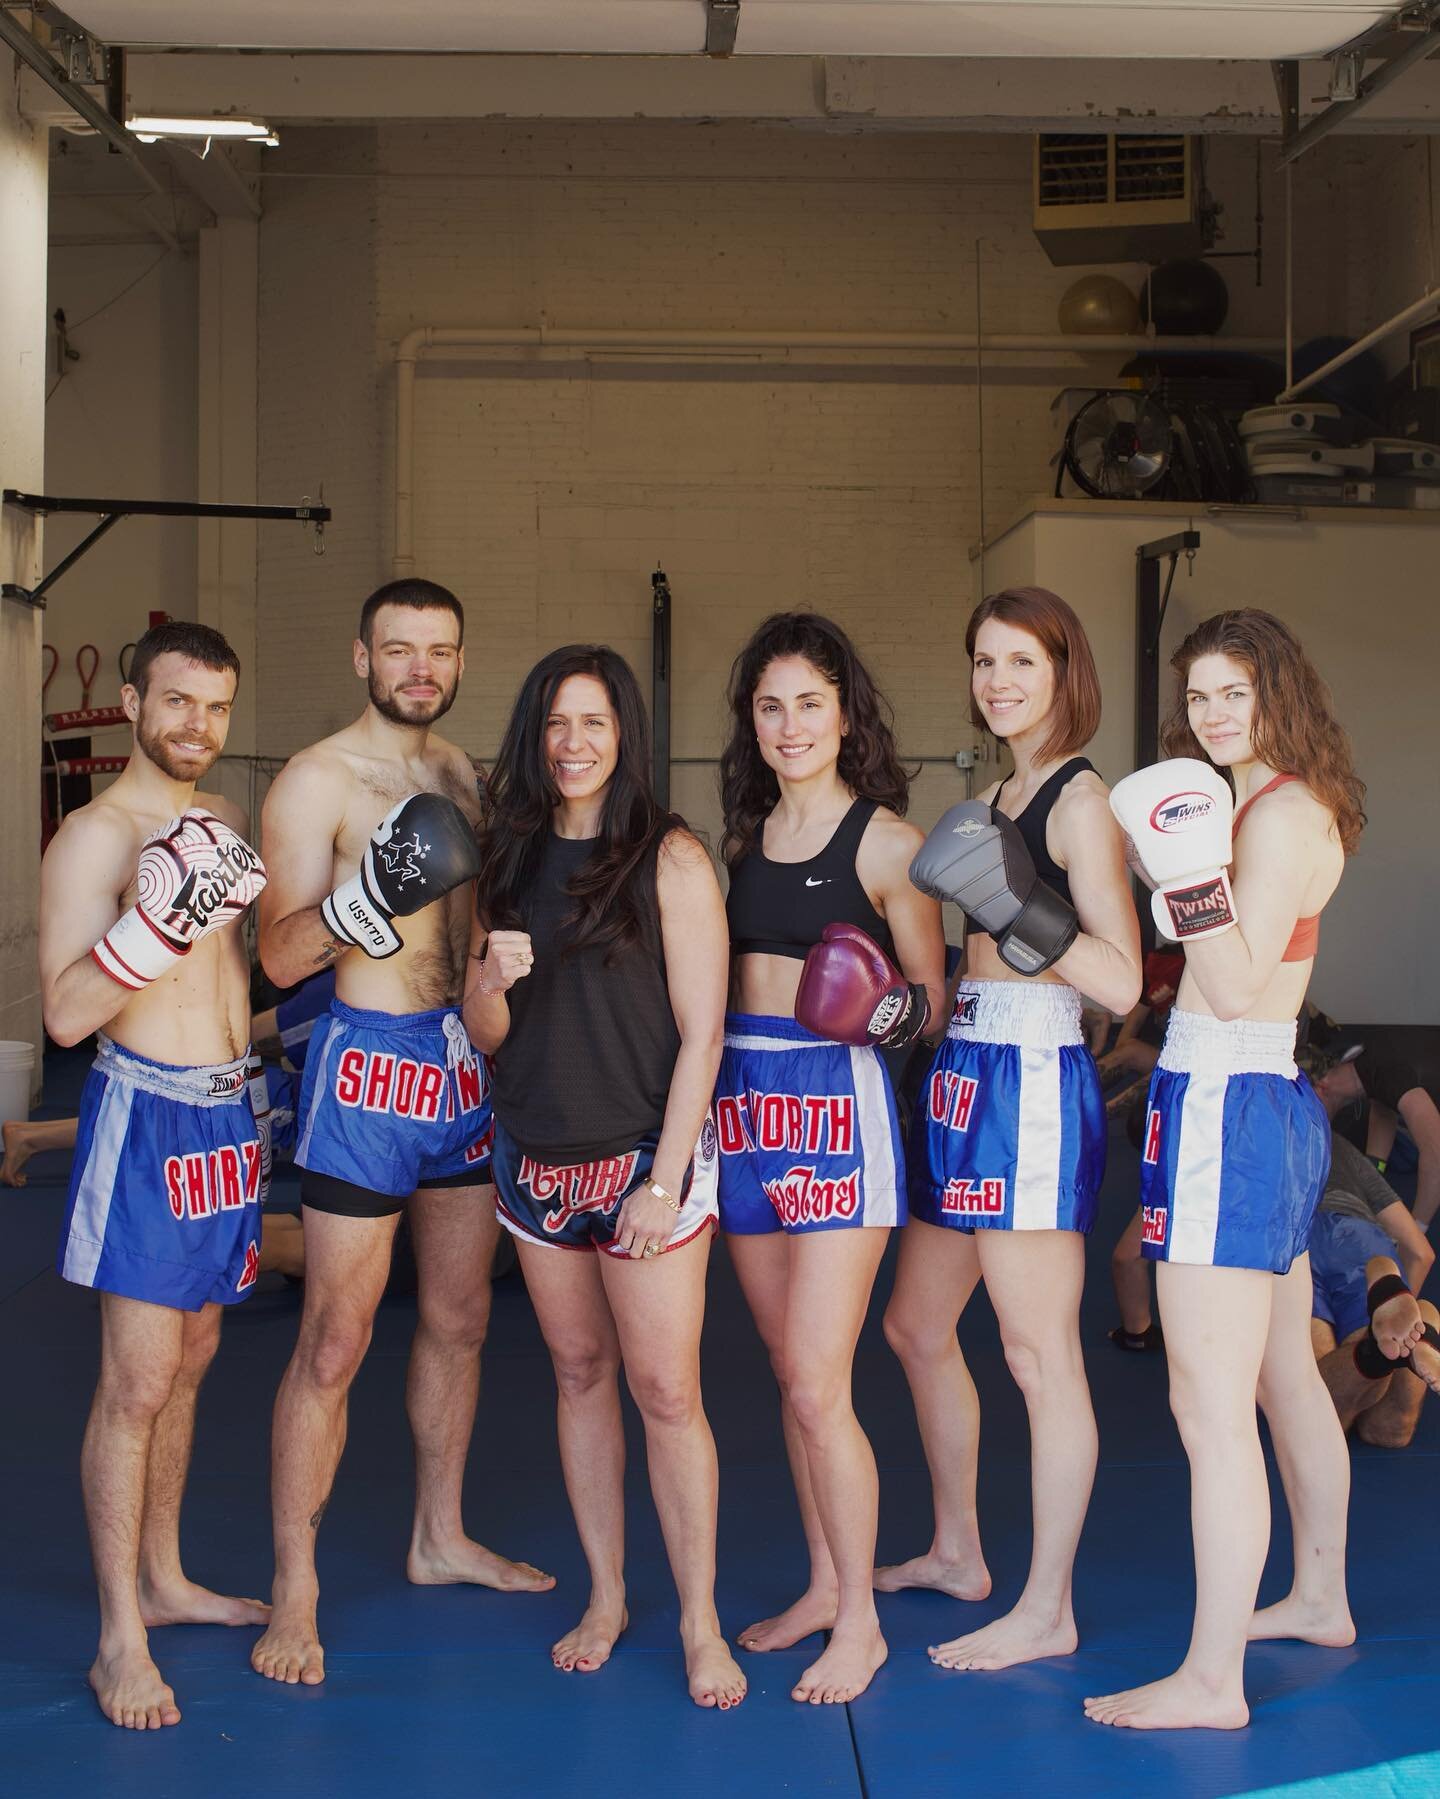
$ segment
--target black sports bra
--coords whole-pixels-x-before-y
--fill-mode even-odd
[[[1067,872],[1057,865],[1049,853],[1046,842],[1046,829],[1048,818],[1061,791],[1081,771],[1096,772],[1086,757],[1076,756],[1067,761],[1044,781],[1019,815],[1012,820],[1031,854],[1038,876],[1067,902],[1072,903]],[[998,811],[1000,795],[1009,779],[1008,775],[997,790],[992,806]]]
[[[830,922],[850,923],[869,934],[889,956],[895,952],[889,926],[875,909],[856,872],[856,854],[878,802],[856,799],[818,856],[798,863],[775,862],[766,857],[762,846],[742,856],[731,868],[726,906],[732,946],[736,953],[760,953],[803,959]]]

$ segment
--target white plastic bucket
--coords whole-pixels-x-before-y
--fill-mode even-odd
[[[32,1043],[14,1040],[0,1040],[0,1121],[25,1120],[29,1117],[31,1091],[36,1050]]]

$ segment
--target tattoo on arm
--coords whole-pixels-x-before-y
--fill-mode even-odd
[[[328,1493],[325,1498],[309,1519],[310,1526],[313,1530],[317,1530],[327,1508],[329,1500]]]
[[[315,967],[325,967],[337,959],[342,950],[343,946],[332,941],[323,948],[315,958],[314,963]]]

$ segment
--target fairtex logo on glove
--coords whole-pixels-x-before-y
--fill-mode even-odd
[[[1196,791],[1182,791],[1161,801],[1151,812],[1149,822],[1153,829],[1165,835],[1183,832],[1212,817],[1216,810],[1216,804],[1212,796]]]
[[[209,868],[191,869],[169,903],[166,922],[178,923],[182,916],[194,930],[203,929],[216,912],[226,908],[243,911],[253,896],[245,890],[254,872],[264,870],[259,856],[237,837],[215,849]]]

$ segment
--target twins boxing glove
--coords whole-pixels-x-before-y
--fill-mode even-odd
[[[335,889],[321,904],[322,917],[333,935],[379,960],[397,953],[403,944],[390,920],[412,915],[475,876],[479,867],[478,845],[471,824],[454,801],[436,794],[420,791],[399,802],[374,829],[356,875]]]
[[[912,1043],[929,1021],[929,1003],[923,987],[909,982],[867,933],[845,922],[827,924],[820,942],[812,946],[805,959],[795,1003],[795,1020],[818,1036],[855,1046],[882,1044],[897,1047]]]
[[[1040,974],[1065,954],[1079,932],[1078,916],[1067,902],[1037,878],[1030,854],[1013,820],[983,802],[968,801],[952,807],[934,827],[911,863],[908,878],[923,894],[958,905],[972,925],[994,938],[1002,962],[1024,976]]]
[[[138,862],[136,902],[93,947],[90,954],[103,971],[120,984],[136,992],[173,968],[201,938],[241,917],[267,884],[261,857],[231,828],[205,808],[188,809],[145,842]]]
[[[1171,939],[1187,943],[1231,929],[1237,921],[1227,868],[1231,858],[1233,799],[1227,782],[1211,764],[1197,759],[1181,758],[1164,761],[1133,773],[1116,784],[1109,797],[1112,811],[1128,835],[1147,877],[1153,883],[1152,914],[1158,929]]]

